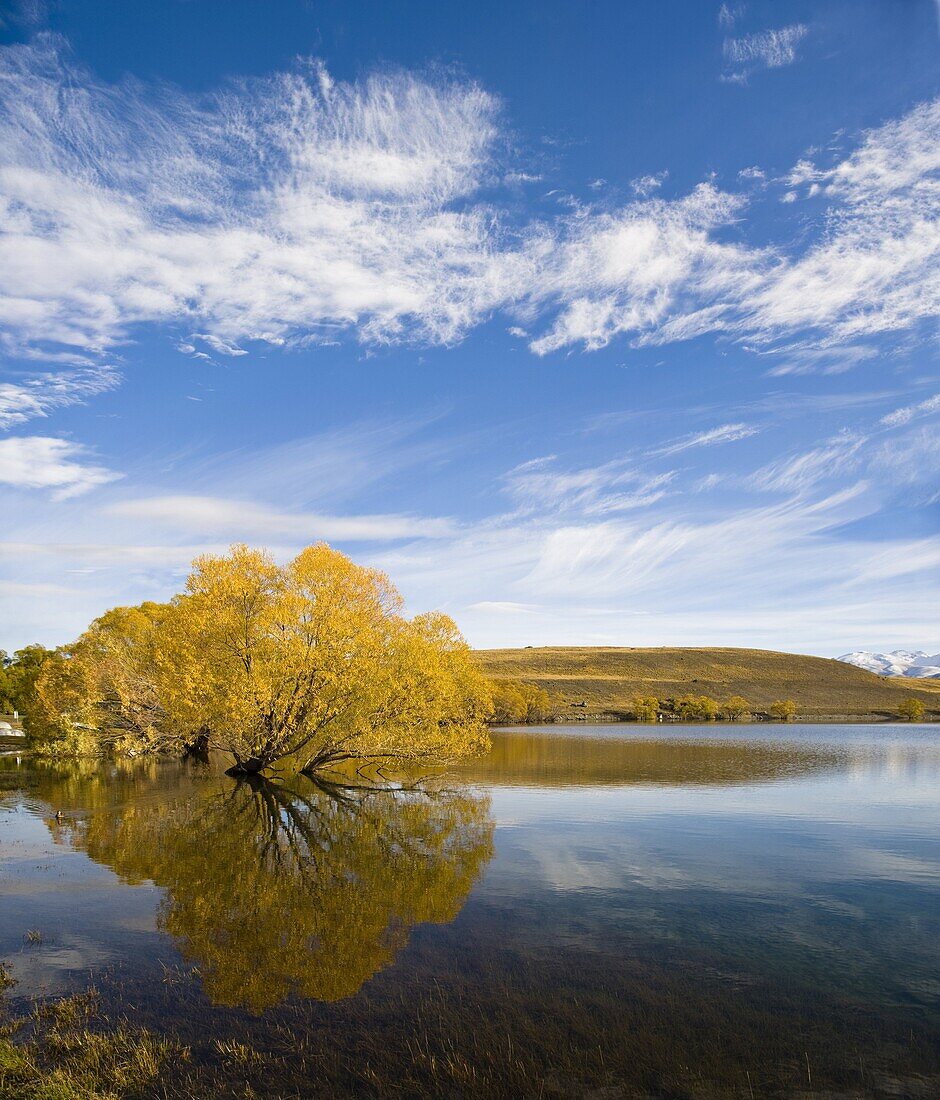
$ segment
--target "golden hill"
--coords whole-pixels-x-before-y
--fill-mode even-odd
[[[818,719],[879,720],[897,718],[900,701],[913,696],[923,700],[927,718],[940,718],[940,685],[927,687],[922,682],[885,678],[836,660],[762,650],[727,648],[532,647],[523,649],[479,650],[475,658],[490,678],[526,681],[550,692],[557,717],[575,720],[602,717],[617,719],[628,716],[634,695],[654,695],[661,699],[689,694],[706,695],[721,701],[737,694],[747,698],[756,712],[765,711],[775,699],[794,699],[800,717]]]
[[[933,693],[935,697],[940,696],[940,678],[926,679],[917,679],[906,677],[889,677],[888,680],[892,683],[908,687],[914,684],[919,691]]]

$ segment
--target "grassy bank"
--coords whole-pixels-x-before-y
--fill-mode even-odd
[[[113,1026],[100,1019],[95,990],[90,990],[69,997],[36,1001],[30,1012],[20,1015],[3,1014],[0,1018],[0,1100],[111,1100],[148,1094],[148,1087],[156,1084],[170,1061],[186,1061],[189,1051],[142,1029],[132,1029],[121,1023]],[[6,973],[0,966],[0,982]]]
[[[635,695],[651,695],[663,699],[692,694],[723,700],[738,694],[747,699],[756,713],[765,712],[776,699],[793,699],[800,719],[874,721],[897,719],[900,702],[912,696],[923,700],[927,719],[940,719],[940,684],[884,678],[836,660],[762,650],[727,648],[689,648],[541,647],[476,651],[475,658],[491,678],[523,680],[549,692],[555,718],[573,720],[593,718],[622,719],[630,716]]]

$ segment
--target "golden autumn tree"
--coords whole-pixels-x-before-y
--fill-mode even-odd
[[[183,594],[175,599],[162,624],[155,652],[155,667],[168,727],[181,736],[208,729],[213,744],[234,756],[234,773],[259,773],[285,756],[294,756],[303,769],[314,770],[350,759],[453,758],[486,748],[489,695],[484,678],[472,666],[468,647],[449,618],[435,614],[408,620],[401,615],[401,598],[384,574],[358,565],[323,543],[308,548],[281,569],[265,552],[236,545],[228,555],[198,558]]]
[[[660,704],[659,699],[654,696],[647,696],[635,695],[632,704],[632,711],[635,721],[655,722],[659,716]]]
[[[910,697],[902,701],[898,709],[899,715],[909,721],[914,722],[920,721],[923,717],[925,713],[925,707],[923,702],[915,697]]]
[[[750,704],[747,700],[740,696],[731,696],[721,707],[721,713],[723,717],[729,721],[745,721],[751,717]]]
[[[548,692],[535,685],[522,681],[499,679],[491,682],[490,686],[493,700],[493,721],[497,724],[536,723],[550,720],[552,713],[552,702]]]
[[[36,682],[26,727],[36,746],[54,751],[79,752],[90,749],[113,749],[133,753],[169,747],[154,665],[155,641],[166,606],[148,602],[136,607],[115,607],[97,619],[75,643],[60,650],[44,662]]]
[[[405,619],[400,596],[383,573],[359,566],[326,545],[318,543],[281,568],[263,551],[235,545],[227,556],[205,556],[196,560],[185,591],[167,605],[150,603],[105,612],[76,642],[48,657],[37,680],[27,729],[37,748],[53,753],[115,752],[132,755],[213,745],[232,754],[236,774],[256,774],[288,755],[310,772],[349,760],[452,759],[487,748],[491,698],[487,683],[471,662],[469,648],[449,617],[435,613]]]
[[[60,649],[47,659],[36,681],[25,718],[24,727],[34,750],[55,755],[84,755],[97,751],[98,744],[94,722],[94,684],[90,669],[81,662],[73,662],[66,651]]]
[[[673,706],[673,713],[683,721],[713,721],[719,713],[719,704],[713,699],[704,695],[697,696],[691,695],[686,695],[675,700]]]

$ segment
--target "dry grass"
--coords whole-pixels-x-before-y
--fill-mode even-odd
[[[31,1016],[14,1018],[5,1022],[0,1030],[0,1100],[108,1100],[141,1095],[154,1084],[171,1058],[177,1063],[186,1060],[188,1052],[171,1041],[156,1037],[143,1029],[130,1029],[122,1023],[112,1029],[92,1030],[98,1024],[99,1002],[97,992],[92,989],[70,997],[39,1001],[34,1006]],[[27,1036],[22,1042],[12,1041],[19,1033]]]
[[[888,681],[901,687],[907,697],[914,695],[920,698],[922,692],[931,693],[935,696],[940,695],[940,679],[915,679],[903,677],[887,677]]]
[[[356,997],[326,1005],[300,1000],[262,1018],[210,1011],[197,989],[158,987],[167,1004],[149,1006],[150,1031],[132,1027],[121,1017],[96,1021],[106,1034],[61,1029],[24,1048],[0,1046],[0,1082],[5,1053],[12,1063],[11,1079],[29,1083],[29,1090],[0,1089],[0,1100],[72,1100],[221,1100],[299,1100],[303,1098],[436,1097],[473,1100],[668,1097],[674,1100],[729,1100],[751,1096],[777,1100],[807,1095],[888,1100],[890,1096],[937,1097],[940,1067],[929,1020],[862,1012],[850,1015],[822,990],[809,997],[801,982],[817,979],[790,969],[782,985],[750,980],[746,971],[730,982],[722,972],[678,962],[671,947],[667,957],[627,951],[613,969],[608,954],[591,949],[518,951],[518,943],[492,952],[478,940],[469,972],[440,965],[450,952],[423,955],[424,969],[414,975],[380,978]],[[153,1031],[170,1026],[175,1038],[160,1044]],[[870,1087],[888,1076],[893,1088]],[[812,1090],[807,1090],[807,1062],[812,1066]]]
[[[510,924],[500,945],[471,925],[417,945],[413,972],[378,975],[358,996],[327,1004],[298,999],[263,1017],[210,1009],[197,981],[169,986],[143,974],[79,1003],[78,1010],[49,1007],[0,1027],[0,1100],[299,1100],[303,1098],[440,1097],[478,1100],[659,1097],[688,1100],[838,1096],[883,1100],[901,1095],[923,1100],[940,1094],[940,1060],[931,1019],[915,1013],[846,1011],[844,983],[836,980],[821,988],[815,966],[792,965],[799,955],[778,960],[781,982],[761,969],[753,976],[746,946],[733,978],[709,965],[713,948],[635,945],[635,931],[624,931],[616,966],[607,951],[573,945],[562,951],[515,937]],[[465,960],[454,966],[454,938],[468,943]]]
[[[735,694],[746,697],[758,713],[767,710],[775,699],[794,699],[801,719],[895,720],[901,700],[914,696],[924,701],[928,718],[940,719],[940,684],[883,677],[835,660],[761,650],[728,648],[640,648],[540,647],[521,649],[481,650],[475,654],[480,666],[490,677],[524,680],[550,692],[559,718],[628,717],[634,695],[654,695],[661,699],[689,694],[706,695],[722,701]]]

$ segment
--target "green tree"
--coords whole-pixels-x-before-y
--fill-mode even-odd
[[[909,721],[915,722],[921,720],[925,713],[925,707],[923,702],[919,699],[915,697],[909,697],[901,702],[898,708],[899,715]]]
[[[790,721],[795,717],[797,710],[796,703],[792,700],[777,700],[772,703],[769,709],[771,716],[777,719],[785,721]]]
[[[38,644],[32,644],[18,650],[11,656],[0,650],[0,712],[5,713],[16,711],[27,717],[35,699],[35,686],[44,665],[54,652]]]

